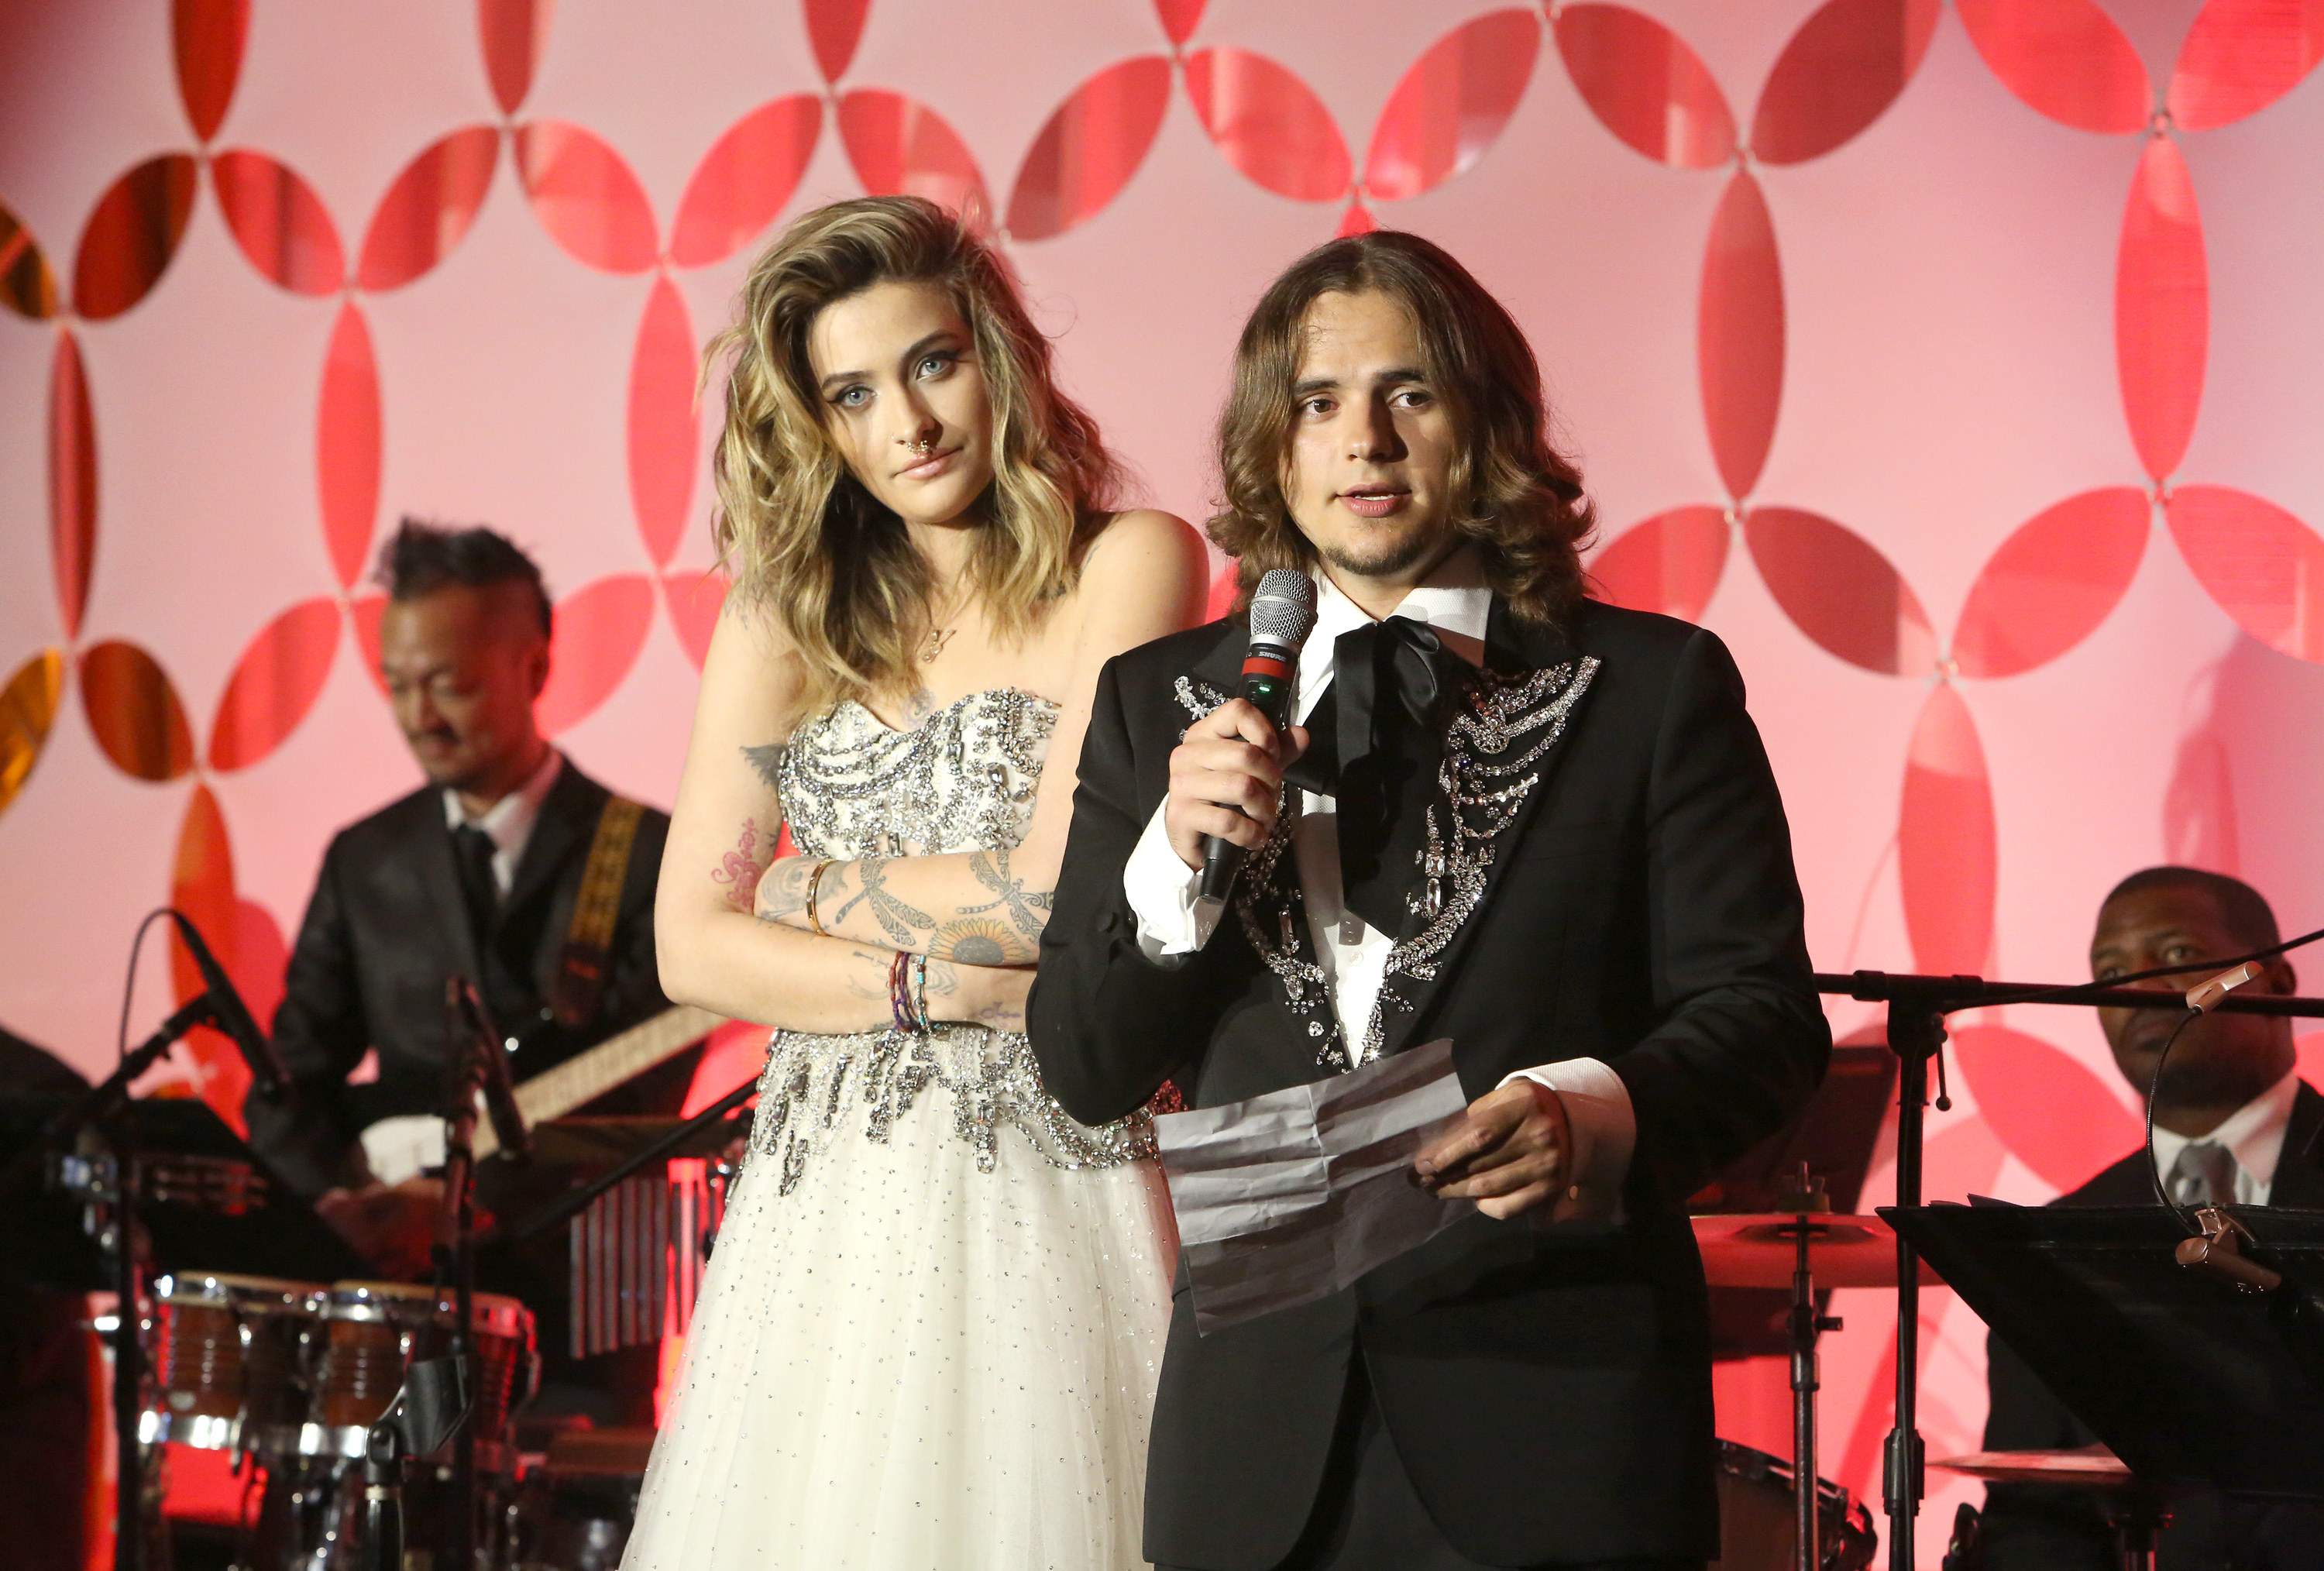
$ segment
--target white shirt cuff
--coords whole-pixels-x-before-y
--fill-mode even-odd
[[[1146,958],[1157,962],[1197,952],[1203,944],[1194,909],[1199,885],[1199,872],[1187,866],[1170,845],[1165,823],[1167,805],[1157,808],[1124,866],[1123,892],[1139,923],[1138,938]]]
[[[1520,1070],[1505,1077],[1501,1086],[1524,1077],[1558,1093],[1565,1109],[1573,1147],[1568,1187],[1552,1211],[1551,1221],[1619,1224],[1623,1219],[1622,1193],[1636,1140],[1635,1113],[1625,1086],[1609,1066],[1597,1058],[1579,1058]]]

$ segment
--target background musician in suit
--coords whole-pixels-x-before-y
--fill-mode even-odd
[[[440,1151],[384,1149],[384,1131],[416,1128],[424,1149],[429,1125],[383,1125],[381,1121],[440,1114],[455,1051],[446,1019],[446,980],[456,972],[475,981],[496,1026],[521,1045],[510,1066],[519,1083],[668,1005],[658,979],[650,907],[669,818],[613,798],[540,735],[532,707],[548,677],[551,606],[536,564],[491,529],[443,529],[408,520],[383,550],[375,577],[390,596],[381,623],[381,661],[395,718],[427,780],[419,790],[337,834],[327,851],[290,958],[272,1038],[295,1086],[281,1107],[247,1099],[253,1144],[359,1249],[392,1275],[424,1276],[440,1187],[430,1178],[383,1185],[372,1170],[440,1160]],[[590,979],[573,976],[574,914],[601,825],[627,835],[614,923]],[[540,1317],[542,1348],[554,1365],[562,1355],[564,1279],[555,1262],[485,1258],[481,1285],[522,1296]],[[590,1106],[592,1112],[676,1113],[699,1053],[690,1050]],[[521,1216],[532,1196],[499,1188],[488,1165],[478,1178],[482,1200]],[[356,1072],[374,1052],[376,1074]],[[635,1391],[620,1403],[635,1419]]]
[[[1733,662],[1716,636],[1684,623],[1583,601],[1575,546],[1591,524],[1576,471],[1550,447],[1537,364],[1508,313],[1448,254],[1413,236],[1379,232],[1329,243],[1273,284],[1243,332],[1220,447],[1227,504],[1210,532],[1239,562],[1245,597],[1265,568],[1314,572],[1320,597],[1287,737],[1232,693],[1248,639],[1240,615],[1124,653],[1100,678],[1066,854],[1028,1016],[1046,1084],[1077,1120],[1119,1117],[1171,1077],[1202,1108],[1315,1080],[1410,1045],[1448,1036],[1470,1105],[1462,1126],[1418,1160],[1416,1178],[1479,1211],[1342,1293],[1197,1336],[1183,1271],[1159,1385],[1148,1478],[1146,1552],[1159,1566],[1228,1570],[1700,1565],[1717,1552],[1705,1289],[1683,1197],[1802,1105],[1823,1071],[1830,1037],[1811,982],[1786,820]],[[1203,835],[1250,847],[1231,912],[1208,934],[1192,918]]]
[[[2173,1011],[2101,1010],[2101,1022],[2120,1072],[2141,1097],[2154,1090],[2155,1157],[2176,1201],[2184,1206],[2230,1204],[2324,1207],[2324,1097],[2298,1077],[2289,1018],[2213,1012],[2188,1024],[2178,1037],[2158,1086],[2155,1068],[2163,1041],[2181,1019]],[[2102,903],[2090,953],[2095,980],[2183,964],[2185,972],[2134,985],[2183,992],[2227,958],[2279,942],[2278,922],[2265,900],[2246,883],[2214,873],[2167,865],[2132,873]],[[2176,1500],[2157,1557],[2167,1571],[2324,1566],[2324,1514],[2311,1509],[2251,1506],[2205,1494]],[[1992,1571],[2096,1571],[2119,1563],[2097,1500],[2084,1490],[1992,1483],[1982,1520],[1983,1564]],[[1988,1337],[1987,1451],[2080,1447],[2097,1440],[1997,1337]],[[2143,1206],[2155,1204],[2146,1152],[2130,1153],[2053,1204],[2063,1206]],[[2292,966],[2279,956],[2247,990],[2288,994],[2297,992]]]

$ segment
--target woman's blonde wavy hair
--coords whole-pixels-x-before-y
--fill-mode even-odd
[[[824,308],[881,282],[927,282],[944,288],[969,328],[991,411],[994,480],[974,505],[982,522],[970,553],[967,587],[1001,638],[1022,638],[1075,580],[1084,547],[1107,520],[1120,475],[1090,416],[1054,384],[1052,346],[1029,319],[1005,263],[959,219],[918,197],[884,197],[835,202],[798,217],[752,266],[744,285],[740,319],[715,339],[705,355],[705,379],[730,354],[724,426],[713,460],[718,501],[714,536],[743,604],[779,624],[800,661],[804,683],[790,723],[844,699],[911,691],[913,652],[930,626],[931,575],[899,519],[857,482],[831,437],[807,349],[810,327]]]
[[[1260,575],[1274,568],[1312,568],[1315,551],[1289,516],[1283,492],[1296,413],[1294,393],[1307,311],[1322,294],[1379,292],[1397,302],[1414,324],[1430,384],[1445,402],[1463,439],[1452,462],[1451,506],[1456,531],[1475,544],[1487,581],[1525,621],[1554,625],[1582,596],[1583,577],[1578,551],[1595,524],[1576,467],[1553,446],[1537,361],[1521,330],[1497,300],[1445,251],[1414,234],[1379,230],[1332,241],[1306,254],[1275,282],[1255,309],[1238,344],[1233,386],[1218,427],[1222,507],[1207,523],[1210,539],[1238,562],[1238,611],[1246,605]]]

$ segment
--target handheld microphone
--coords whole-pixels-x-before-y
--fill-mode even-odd
[[[498,1150],[519,1160],[530,1155],[530,1133],[515,1098],[506,1054],[475,985],[466,976],[455,974],[447,984],[456,1009],[467,1023],[472,1041],[471,1050],[481,1082],[479,1088]]]
[[[262,1095],[271,1102],[279,1099],[288,1086],[288,1077],[265,1034],[260,1030],[235,985],[194,925],[182,912],[171,909],[169,913],[204,980],[210,1013],[215,1024],[235,1043]]]
[[[1261,576],[1250,608],[1250,635],[1237,696],[1257,707],[1279,732],[1292,716],[1298,656],[1316,621],[1316,588],[1309,574],[1294,568],[1275,568]],[[1223,909],[1243,859],[1244,849],[1228,840],[1206,836],[1195,909],[1198,925],[1206,936]]]

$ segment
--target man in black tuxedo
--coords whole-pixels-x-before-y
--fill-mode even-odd
[[[2215,1012],[2189,1023],[2178,1037],[2158,1085],[2160,1049],[2180,1019],[2170,1011],[2101,1010],[2101,1023],[2122,1076],[2142,1096],[2154,1093],[2154,1159],[2179,1205],[2245,1204],[2324,1208],[2324,1097],[2297,1076],[2290,1019]],[[2133,985],[2182,992],[2231,957],[2278,943],[2278,922],[2264,898],[2243,881],[2193,868],[2165,866],[2139,871],[2120,883],[2101,905],[2090,956],[2097,981],[2171,965],[2185,972]],[[2324,1566],[2324,1514],[2311,1509],[2251,1506],[2205,1493],[2175,1501],[2157,1553],[2165,1571]],[[2119,1563],[2098,1502],[2087,1492],[2043,1486],[1990,1484],[1980,1532],[1987,1571],[2096,1571]],[[1997,1337],[1988,1336],[1988,1451],[2088,1446],[2097,1439]],[[2155,1204],[2148,1154],[2139,1150],[2052,1203],[2062,1206],[2144,1206]],[[2279,956],[2249,989],[2288,995],[2297,991],[2293,967]]]
[[[1319,620],[1297,673],[1296,725],[1281,735],[1234,692],[1248,638],[1240,615],[1130,652],[1102,674],[1028,1027],[1048,1086],[1074,1117],[1095,1123],[1137,1108],[1168,1077],[1199,1107],[1303,1084],[1446,1036],[1471,1104],[1462,1125],[1416,1161],[1415,1179],[1478,1212],[1339,1294],[1199,1336],[1182,1272],[1152,1428],[1144,1548],[1158,1566],[1227,1571],[1558,1566],[1696,1566],[1717,1553],[1705,1287],[1683,1199],[1802,1105],[1821,1075],[1830,1039],[1811,981],[1785,817],[1731,658],[1706,630],[1582,600],[1576,544],[1591,526],[1577,473],[1550,445],[1536,362],[1509,315],[1448,254],[1414,236],[1379,233],[1332,242],[1272,285],[1244,332],[1221,439],[1227,505],[1210,528],[1250,590],[1263,569],[1295,566],[1316,575]],[[1250,850],[1231,910],[1206,933],[1192,897],[1204,834]]]
[[[292,954],[272,1035],[294,1089],[279,1108],[253,1095],[244,1104],[255,1148],[358,1248],[391,1275],[424,1276],[440,1187],[430,1178],[382,1184],[373,1171],[440,1163],[440,1138],[412,1116],[441,1114],[455,1050],[444,1003],[447,978],[456,973],[475,981],[496,1026],[520,1045],[510,1067],[520,1082],[668,1006],[657,977],[651,901],[669,818],[616,799],[541,737],[532,710],[548,676],[551,607],[536,564],[490,529],[446,530],[407,520],[383,550],[376,578],[390,596],[381,621],[381,662],[395,718],[428,780],[420,789],[337,834],[328,849]],[[624,855],[607,854],[619,894],[609,942],[568,959],[574,917],[593,847],[604,824],[628,841]],[[561,1354],[564,1280],[552,1264],[528,1269],[488,1261],[485,1285],[520,1292],[541,1317],[544,1353]],[[696,1055],[690,1051],[591,1106],[594,1112],[674,1113],[684,1097]],[[511,1210],[537,1197],[538,1183],[501,1194]],[[495,1174],[479,1180],[490,1204]]]

